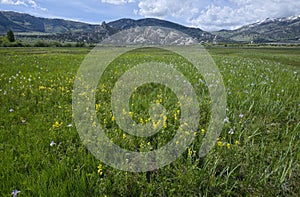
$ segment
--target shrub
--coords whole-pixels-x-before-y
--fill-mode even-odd
[[[40,41],[37,41],[34,45],[34,47],[49,47],[49,44],[44,41],[38,40]]]

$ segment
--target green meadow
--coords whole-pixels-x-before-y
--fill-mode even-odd
[[[129,114],[135,122],[142,125],[153,122],[148,113],[151,103],[160,103],[168,110],[162,128],[157,135],[145,138],[136,137],[122,131],[118,126],[110,108],[111,90],[116,82],[127,70],[141,62],[154,60],[172,65],[187,77],[195,89],[199,102],[200,113],[199,128],[194,134],[196,139],[179,158],[169,165],[151,172],[136,173],[117,170],[103,163],[87,150],[77,132],[72,113],[72,95],[76,73],[91,48],[0,48],[0,196],[11,196],[12,191],[16,189],[20,191],[19,196],[173,196],[300,196],[300,48],[292,47],[243,47],[239,48],[223,47],[207,47],[222,75],[227,94],[227,106],[223,129],[212,150],[204,157],[199,157],[198,152],[209,125],[211,103],[208,91],[202,76],[195,75],[195,68],[179,56],[156,48],[145,48],[129,52],[121,56],[108,67],[98,85],[95,108],[98,120],[105,129],[107,136],[117,145],[132,151],[150,151],[161,147],[174,137],[178,128],[181,115],[180,104],[172,91],[164,86],[156,84],[147,84],[138,88],[131,97]]]

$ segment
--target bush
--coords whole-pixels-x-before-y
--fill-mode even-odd
[[[38,40],[40,41],[37,41],[34,45],[34,47],[49,47],[50,46],[49,43],[48,43],[44,41]]]
[[[64,47],[72,47],[72,44],[71,43],[67,43],[62,46]]]
[[[77,42],[75,46],[78,47],[85,47],[85,43],[83,42]]]
[[[50,45],[52,47],[62,47],[62,44],[59,42],[51,42]]]
[[[9,42],[6,37],[2,36],[0,38],[0,47],[4,47],[9,44]]]

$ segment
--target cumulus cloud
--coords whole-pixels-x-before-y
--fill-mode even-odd
[[[300,11],[300,1],[288,0],[263,0],[265,1],[257,0],[219,0],[215,1],[203,0],[184,0],[186,1],[178,0],[140,0],[138,4],[139,10],[134,12],[145,17],[151,17],[166,18],[171,17],[179,19],[186,22],[186,25],[196,26],[206,30],[231,29],[237,28],[247,24],[252,23],[269,18],[275,18],[295,15],[299,15]]]
[[[132,3],[136,1],[134,0],[101,0],[102,3],[107,3],[116,5],[120,5],[128,3]]]
[[[142,0],[144,1],[140,1],[138,5],[139,9],[139,14],[146,17],[159,17],[164,18],[168,16],[177,17],[189,17],[189,15],[192,15],[198,12],[199,12],[199,10],[196,5],[197,5],[198,0],[184,0],[186,1],[178,0]]]
[[[26,6],[26,5],[24,1],[16,0],[18,1],[10,0],[1,0],[2,5],[3,4],[12,5],[22,5]]]
[[[200,12],[198,16],[188,21],[190,23],[194,25],[199,26],[207,30],[215,30],[224,28],[227,29],[234,29],[242,26],[246,24],[252,23],[263,20],[267,18],[276,18],[289,16],[296,15],[300,13],[300,1],[282,0],[281,1],[275,0],[263,0],[265,1],[257,0],[229,0],[232,4],[228,6],[212,4],[208,6]]]
[[[0,2],[3,4],[10,5],[14,5],[18,6],[20,5],[28,7],[33,7],[31,8],[39,9],[43,11],[45,11],[48,9],[39,6],[34,0],[1,0]]]

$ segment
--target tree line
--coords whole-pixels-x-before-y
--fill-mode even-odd
[[[0,36],[0,47],[93,47],[96,45],[87,45],[87,44],[83,42],[71,43],[61,43],[57,41],[51,41],[38,40],[33,43],[26,43],[20,40],[16,40],[14,33],[12,30],[8,30],[6,34],[6,36]]]

